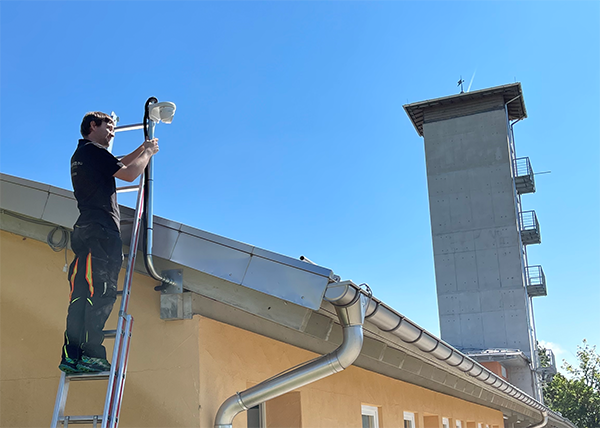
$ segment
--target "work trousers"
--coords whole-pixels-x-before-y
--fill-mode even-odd
[[[66,323],[65,340],[63,348],[63,357],[69,357],[76,361],[80,359],[82,355],[106,359],[106,350],[102,344],[104,339],[103,329],[116,300],[118,275],[122,265],[122,242],[118,232],[105,228],[97,223],[79,226],[76,225],[71,235],[71,245],[75,255],[74,259],[69,268],[68,277],[70,288],[68,313]]]

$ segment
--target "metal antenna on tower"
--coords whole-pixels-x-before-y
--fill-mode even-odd
[[[459,81],[458,82],[457,86],[460,86],[461,90],[460,94],[464,93],[463,85],[464,81],[461,76]]]
[[[467,89],[467,92],[470,92],[474,78],[477,70],[476,68],[473,74]]]

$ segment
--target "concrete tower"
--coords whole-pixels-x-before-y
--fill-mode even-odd
[[[533,211],[522,211],[521,194],[535,192],[534,176],[528,158],[517,158],[514,145],[513,124],[527,116],[520,82],[487,89],[405,105],[405,109],[419,135],[424,137],[431,222],[441,334],[442,339],[467,353],[535,398],[541,400],[537,369],[536,341],[531,296],[546,295],[545,280],[541,266],[528,266],[526,246],[541,241],[537,219]]]

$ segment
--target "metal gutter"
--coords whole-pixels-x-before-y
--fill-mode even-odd
[[[540,423],[531,425],[526,428],[542,428],[546,426],[548,422],[548,412],[546,411],[542,411],[541,413],[543,418],[541,422]]]
[[[548,411],[545,406],[524,392],[515,387],[477,362],[440,339],[436,337],[376,298],[372,298],[367,309],[365,318],[381,330],[392,334],[406,343],[412,344],[422,351],[430,354],[439,360],[467,374],[539,411]]]
[[[240,413],[259,404],[311,383],[339,372],[351,365],[359,355],[363,345],[363,326],[366,308],[369,303],[369,296],[350,282],[334,283],[327,288],[324,299],[333,304],[343,329],[343,343],[336,349],[330,353],[279,374],[251,388],[230,397],[220,406],[215,418],[214,428],[231,428],[235,417]]]

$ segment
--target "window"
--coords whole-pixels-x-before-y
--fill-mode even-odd
[[[404,428],[416,428],[415,421],[415,417],[414,413],[408,412],[404,412]]]
[[[266,424],[265,403],[262,403],[247,410],[247,428],[265,428]]]
[[[445,428],[450,428],[449,421],[449,419],[444,417],[442,419],[442,427]]]
[[[361,406],[362,422],[362,428],[379,428],[378,415],[378,408],[373,406],[363,405]]]
[[[456,420],[456,428],[462,428],[462,422],[460,420]]]
[[[477,427],[480,428],[482,428],[482,423],[478,423]]]

